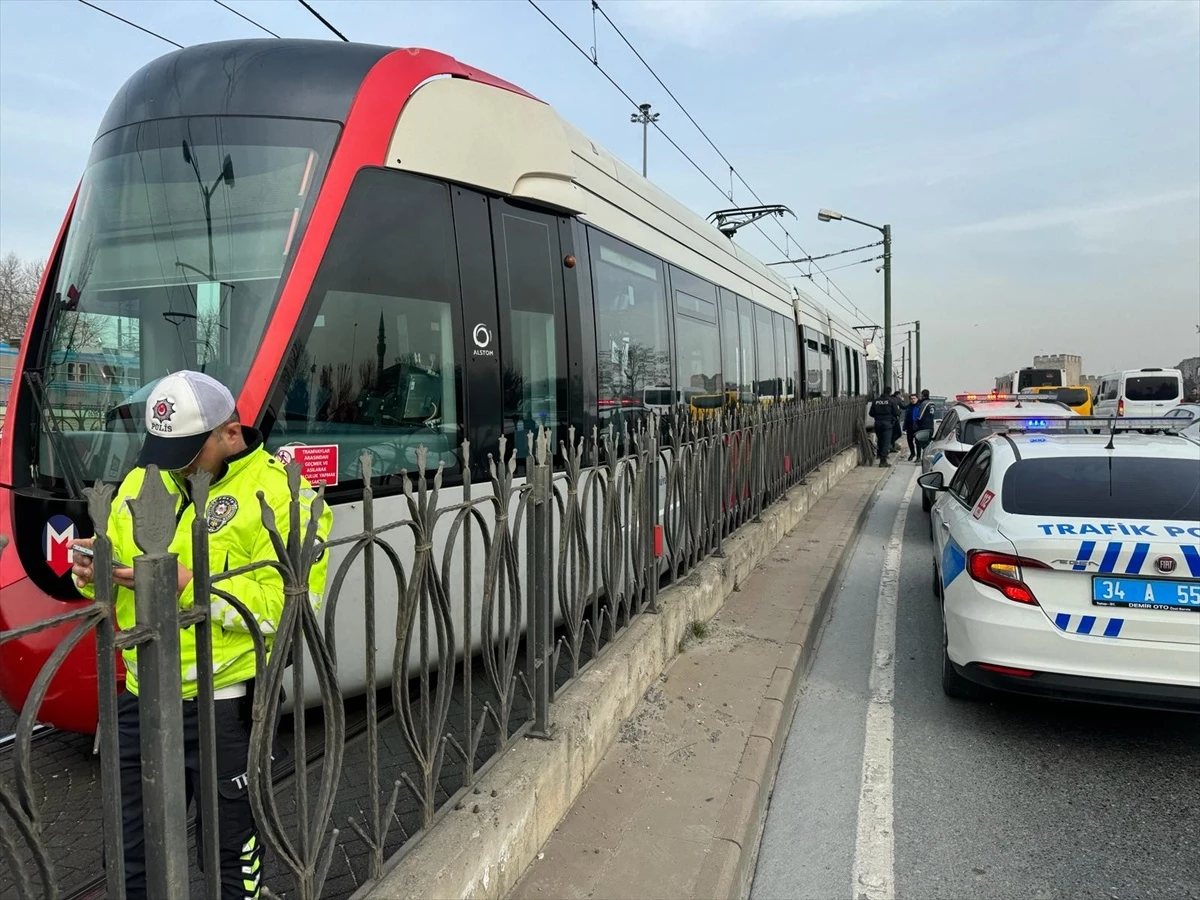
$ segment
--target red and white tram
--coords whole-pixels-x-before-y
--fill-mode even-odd
[[[429,466],[445,463],[446,485],[461,477],[460,441],[468,438],[477,458],[539,425],[585,432],[625,410],[710,398],[824,397],[867,393],[866,368],[856,333],[518,87],[436,52],[324,41],[247,40],[194,46],[156,59],[132,76],[110,105],[54,247],[20,351],[0,448],[0,531],[13,543],[0,558],[0,631],[63,613],[81,601],[70,580],[65,541],[92,533],[81,489],[99,480],[118,481],[129,469],[140,441],[143,399],[156,379],[178,368],[204,368],[235,391],[243,421],[261,428],[272,450],[295,446],[335,507],[335,537],[360,531],[358,455],[374,453],[377,504],[401,503],[399,471],[416,467],[416,447],[430,447]],[[58,728],[90,733],[96,723],[95,642],[84,642],[57,673],[38,718]],[[65,632],[61,628],[0,645],[0,697],[19,710],[38,671]],[[347,693],[365,689],[364,654],[339,652],[339,681]]]

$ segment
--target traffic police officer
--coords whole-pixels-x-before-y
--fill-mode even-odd
[[[893,424],[899,421],[901,414],[900,405],[885,386],[879,397],[872,402],[869,411],[870,416],[873,420],[877,443],[878,465],[882,467],[888,466],[888,456],[891,449],[893,438]]]
[[[178,555],[178,601],[181,609],[193,605],[191,529],[195,518],[202,515],[208,528],[213,574],[277,558],[262,518],[258,495],[261,490],[286,543],[291,495],[284,466],[264,449],[260,432],[240,424],[233,396],[225,386],[201,372],[183,371],[162,378],[148,396],[145,412],[147,434],[135,468],[123,481],[115,497],[108,526],[115,561],[129,564],[140,552],[133,540],[132,521],[126,501],[139,495],[148,464],[158,465],[164,484],[176,502],[176,532],[169,549]],[[246,778],[256,660],[250,630],[240,614],[221,598],[211,602],[217,744],[218,810],[222,899],[259,897],[262,861],[262,844],[253,819]],[[125,650],[126,690],[118,699],[118,714],[125,870],[128,900],[146,896],[136,649]],[[284,584],[277,568],[263,567],[220,581],[220,587],[240,600],[253,614],[270,647],[284,607]],[[200,761],[194,629],[181,632],[186,789],[189,803],[199,783]],[[117,622],[122,630],[135,625],[133,569],[113,568]],[[199,511],[191,503],[187,476],[203,469],[212,475],[207,508]],[[73,572],[82,594],[94,594],[92,559],[75,553]],[[318,605],[325,586],[327,561],[323,554],[309,574],[310,601]],[[306,530],[313,492],[307,482],[301,482],[302,525]],[[325,506],[317,527],[320,538],[329,536],[332,513]],[[73,543],[91,545],[90,538]]]

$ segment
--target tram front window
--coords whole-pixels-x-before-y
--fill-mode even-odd
[[[37,470],[45,487],[121,479],[131,466],[141,439],[143,404],[158,377],[187,367],[209,373],[238,393],[254,360],[290,253],[299,242],[301,229],[338,131],[333,123],[267,119],[199,117],[153,121],[118,129],[98,138],[81,187],[54,287],[46,299],[48,331],[26,383],[40,412]]]

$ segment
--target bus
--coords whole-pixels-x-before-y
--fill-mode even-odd
[[[995,390],[1000,393],[1009,394],[1016,394],[1026,392],[1034,388],[1043,387],[1061,387],[1065,385],[1065,371],[1060,369],[1033,367],[1027,367],[998,376],[995,380]]]

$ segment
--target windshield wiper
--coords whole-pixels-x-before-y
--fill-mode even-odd
[[[46,388],[40,372],[34,371],[27,371],[24,376],[34,402],[38,422],[50,442],[55,458],[56,468],[60,470],[66,484],[69,499],[83,499],[84,480],[77,466],[77,461],[73,453],[69,452],[56,419],[50,411],[46,398]]]

